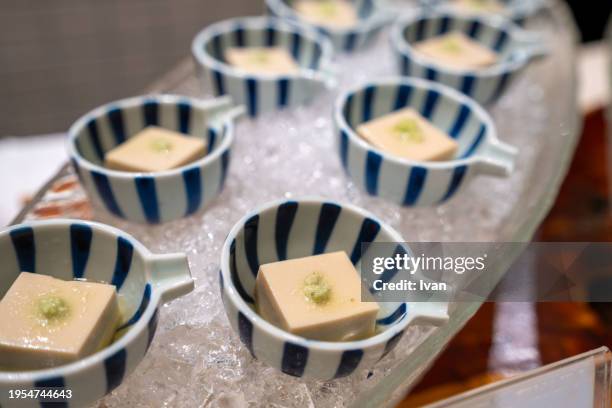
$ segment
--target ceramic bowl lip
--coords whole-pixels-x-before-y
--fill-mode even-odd
[[[221,259],[221,272],[224,284],[224,290],[228,299],[250,322],[268,335],[283,341],[287,341],[313,349],[329,351],[343,351],[353,349],[367,349],[385,343],[396,334],[406,328],[412,320],[408,318],[411,310],[408,306],[406,313],[401,319],[390,326],[383,332],[362,340],[342,342],[333,342],[307,339],[307,338],[292,334],[268,322],[256,313],[240,296],[233,282],[230,269],[230,247],[232,242],[241,230],[248,219],[255,215],[277,208],[284,203],[294,201],[302,205],[319,205],[323,203],[330,203],[340,206],[344,211],[348,211],[355,215],[370,218],[378,222],[383,230],[394,240],[399,243],[404,242],[400,234],[390,226],[366,210],[350,204],[338,202],[334,200],[318,197],[303,197],[277,200],[261,205],[241,218],[231,229],[223,245]],[[407,305],[411,302],[399,302]],[[224,307],[227,312],[227,307],[224,302]]]
[[[343,113],[344,107],[349,96],[354,93],[364,89],[369,86],[400,86],[405,85],[418,88],[437,91],[441,96],[455,101],[459,104],[466,106],[472,111],[485,126],[484,143],[495,144],[499,142],[495,125],[491,117],[482,106],[472,99],[456,90],[442,84],[418,78],[390,77],[390,78],[369,82],[355,87],[343,93],[337,98],[334,113],[335,122],[347,135],[351,143],[366,151],[372,150],[376,152],[386,161],[405,167],[412,166],[417,166],[440,170],[451,169],[463,165],[472,165],[480,161],[480,155],[474,154],[466,158],[434,162],[418,161],[402,158],[388,153],[368,143],[362,138],[357,133],[348,123]]]
[[[136,323],[130,327],[123,336],[108,346],[97,352],[74,362],[56,367],[38,370],[20,371],[0,371],[0,384],[9,385],[24,382],[32,383],[41,379],[60,376],[65,377],[75,374],[100,364],[135,340],[147,327],[148,322],[161,302],[162,293],[151,281],[147,275],[147,281],[151,286],[151,296],[149,304]],[[46,220],[32,221],[11,226],[0,231],[0,237],[6,237],[11,231],[21,227],[48,228],[69,226],[76,223],[86,225],[96,230],[115,236],[120,236],[128,240],[134,247],[135,251],[141,255],[146,262],[155,262],[155,254],[151,253],[145,246],[129,234],[117,228],[96,222],[74,219],[52,219]]]
[[[323,30],[333,35],[346,35],[357,32],[362,33],[368,32],[379,28],[396,18],[380,6],[378,1],[372,1],[373,10],[371,15],[365,18],[359,18],[359,22],[355,26],[349,27],[333,27],[311,23],[300,17],[299,13],[295,12],[293,8],[289,6],[282,0],[265,0],[269,8],[279,15],[292,20],[295,23],[314,28],[318,30]]]
[[[276,80],[285,78],[292,79],[298,79],[307,78],[321,74],[331,63],[333,52],[333,47],[329,39],[307,26],[291,24],[280,18],[268,16],[249,16],[226,19],[210,25],[197,33],[192,41],[191,52],[198,63],[222,72],[228,76],[240,78],[255,78],[271,80]],[[238,25],[247,29],[262,30],[271,24],[276,24],[279,29],[295,34],[312,41],[321,47],[320,63],[318,69],[301,68],[297,73],[289,74],[257,74],[245,72],[217,59],[206,50],[206,46],[216,34],[233,32]]]
[[[514,23],[508,20],[498,16],[462,15],[456,12],[439,10],[435,11],[423,11],[416,14],[403,16],[394,23],[391,29],[390,37],[394,50],[402,55],[410,58],[418,64],[422,66],[433,67],[438,71],[447,75],[470,75],[478,78],[497,77],[506,73],[516,71],[526,66],[530,58],[526,55],[510,60],[504,60],[496,63],[490,67],[482,69],[462,69],[449,67],[424,57],[414,51],[414,47],[405,38],[403,34],[406,28],[418,22],[434,18],[443,18],[445,17],[456,20],[471,21],[478,21],[481,25],[488,26],[496,30],[505,32],[511,40],[517,40],[519,33],[525,33],[525,30]]]
[[[110,169],[92,162],[83,156],[78,150],[76,141],[81,131],[86,127],[88,122],[105,114],[110,107],[132,108],[141,106],[152,98],[162,104],[176,105],[182,102],[189,102],[195,109],[204,110],[208,108],[209,101],[194,98],[180,95],[168,94],[152,94],[131,97],[110,102],[97,107],[84,114],[72,124],[68,132],[67,150],[70,158],[75,160],[80,167],[106,175],[110,177],[122,179],[133,179],[140,176],[147,176],[157,178],[167,178],[181,176],[184,171],[193,168],[205,168],[216,162],[223,153],[231,148],[234,138],[234,126],[232,117],[228,115],[222,122],[226,129],[226,133],[220,145],[200,159],[180,167],[173,169],[155,172],[128,172]]]

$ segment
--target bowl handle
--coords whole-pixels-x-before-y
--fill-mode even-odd
[[[414,302],[410,304],[409,311],[412,315],[412,324],[419,325],[427,325],[440,326],[444,324],[449,320],[448,311],[448,302],[427,302]]]
[[[508,177],[514,169],[516,157],[518,153],[517,148],[499,141],[494,141],[489,143],[478,156],[477,161],[477,169],[479,173],[485,174],[498,177]]]
[[[520,48],[519,51],[527,60],[539,59],[548,55],[550,51],[541,35],[518,27],[517,26],[514,30],[515,39],[518,43]]]
[[[154,255],[151,262],[151,279],[155,288],[159,289],[162,293],[161,297],[163,302],[168,302],[191,292],[194,288],[194,282],[192,278],[188,262],[187,255],[180,253],[172,254]]]

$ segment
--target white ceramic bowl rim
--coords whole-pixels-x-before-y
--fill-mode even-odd
[[[207,110],[213,100],[202,100],[186,96],[166,94],[149,94],[122,99],[110,102],[93,109],[79,118],[70,128],[68,132],[68,151],[69,157],[75,159],[79,165],[91,171],[91,170],[117,178],[132,179],[139,176],[152,176],[158,178],[172,177],[179,176],[186,170],[193,168],[207,167],[217,160],[219,156],[229,149],[233,142],[234,132],[233,117],[229,114],[222,122],[226,129],[226,133],[219,146],[201,158],[188,164],[174,169],[156,172],[127,172],[110,169],[94,163],[85,158],[79,151],[76,145],[76,140],[89,121],[102,116],[112,107],[131,108],[140,106],[148,100],[153,99],[162,104],[177,104],[183,102],[188,102],[196,109]],[[219,117],[223,118],[222,112]]]
[[[403,239],[399,233],[386,223],[366,210],[353,205],[319,197],[299,197],[273,201],[262,205],[242,217],[232,228],[227,237],[222,249],[221,262],[221,271],[224,283],[224,289],[229,299],[237,308],[255,326],[276,338],[314,349],[333,351],[340,351],[350,349],[366,349],[386,342],[399,332],[404,330],[411,320],[407,318],[411,312],[409,302],[402,302],[408,306],[405,315],[382,332],[364,340],[344,342],[333,342],[313,340],[292,334],[268,322],[260,316],[244,301],[235,288],[230,271],[230,247],[232,242],[243,228],[246,221],[253,216],[276,208],[286,202],[294,201],[303,204],[313,204],[332,203],[339,206],[343,209],[363,217],[371,218],[380,224],[381,228],[397,242],[402,243]]]
[[[333,47],[329,39],[307,26],[291,24],[279,18],[263,16],[252,16],[227,19],[208,26],[196,34],[192,42],[192,53],[199,63],[213,68],[220,71],[229,76],[241,78],[261,78],[270,79],[293,78],[310,78],[314,74],[324,72],[331,63],[333,52]],[[230,33],[238,26],[253,30],[261,30],[273,23],[278,29],[299,35],[317,44],[321,47],[320,61],[318,69],[301,68],[296,74],[251,74],[236,68],[214,57],[206,51],[206,46],[216,35]]]
[[[384,8],[380,6],[379,1],[372,0],[372,5],[373,9],[370,15],[365,18],[359,18],[359,23],[352,27],[333,27],[311,23],[303,19],[293,8],[289,6],[282,0],[266,0],[266,3],[280,15],[292,19],[295,24],[321,29],[333,35],[346,35],[357,32],[362,33],[368,32],[383,26],[396,18]]]
[[[162,293],[151,281],[147,280],[151,287],[151,297],[148,305],[137,321],[116,341],[99,351],[75,362],[51,368],[28,371],[0,371],[0,384],[7,384],[39,381],[47,378],[60,376],[65,377],[78,373],[92,366],[100,364],[121,350],[127,348],[127,345],[134,341],[141,332],[147,329],[148,322],[159,305]],[[140,254],[144,259],[153,261],[155,256],[141,243],[128,233],[111,226],[95,222],[73,219],[54,219],[50,220],[33,221],[8,227],[0,231],[0,236],[6,236],[11,231],[28,225],[34,229],[58,226],[66,226],[76,223],[85,224],[93,229],[102,230],[107,233],[127,239],[133,246],[136,252]]]
[[[369,86],[400,86],[404,85],[427,90],[431,89],[437,91],[442,97],[454,100],[458,103],[466,106],[475,113],[485,126],[486,130],[484,135],[483,146],[487,143],[492,144],[498,143],[497,132],[492,119],[485,109],[472,99],[454,89],[442,84],[418,78],[390,77],[357,86],[341,94],[337,99],[334,114],[336,122],[341,129],[347,134],[351,142],[363,149],[376,151],[385,160],[404,166],[417,166],[434,169],[451,169],[463,165],[470,165],[478,162],[482,159],[477,153],[465,158],[436,162],[413,161],[390,154],[363,140],[348,123],[343,113],[343,109],[350,95],[360,91]]]
[[[497,30],[506,32],[509,38],[516,41],[521,33],[525,33],[527,31],[510,21],[498,16],[485,17],[476,15],[472,16],[465,16],[452,12],[433,11],[435,12],[422,12],[415,15],[405,16],[396,21],[392,27],[390,35],[391,41],[397,51],[402,54],[411,58],[421,65],[434,67],[438,71],[450,75],[463,75],[468,74],[479,78],[500,76],[505,73],[519,70],[529,62],[529,58],[526,56],[510,60],[503,60],[498,62],[487,68],[476,70],[464,69],[449,67],[426,58],[420,55],[405,38],[403,34],[406,28],[420,21],[436,18],[448,17],[455,20],[472,21],[478,21],[481,25],[488,26]]]

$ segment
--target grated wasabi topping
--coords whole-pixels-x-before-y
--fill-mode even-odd
[[[67,316],[70,312],[70,308],[67,302],[63,298],[53,295],[49,295],[44,297],[43,297],[38,300],[37,308],[40,315],[44,318],[48,320],[58,320],[63,318]]]
[[[318,272],[313,272],[305,278],[304,283],[304,294],[308,300],[316,304],[321,305],[326,303],[330,300],[331,296],[331,287],[328,282],[325,278],[322,273]]]
[[[172,148],[173,147],[171,142],[167,140],[162,138],[159,138],[152,141],[151,145],[151,149],[156,152],[159,153],[168,153]]]
[[[416,143],[422,143],[424,140],[424,136],[416,120],[407,118],[400,121],[393,127],[393,130],[399,137],[403,142]]]

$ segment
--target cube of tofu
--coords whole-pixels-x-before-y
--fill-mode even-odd
[[[225,59],[230,65],[250,73],[257,74],[289,75],[297,73],[300,68],[288,51],[281,47],[234,47],[228,48],[225,52]]]
[[[188,164],[203,157],[206,152],[206,142],[200,138],[186,136],[180,133],[153,126],[149,126],[105,154],[105,167],[116,170],[134,172],[154,172],[174,169]]]
[[[388,153],[399,157],[417,161],[436,161],[449,160],[453,158],[458,148],[457,142],[433,125],[412,108],[405,108],[361,124],[357,129],[359,135],[373,145]]]
[[[362,301],[361,281],[358,273],[344,251],[266,264],[260,266],[256,281],[256,301],[259,314],[269,322],[289,332],[310,339],[326,341],[349,341],[367,338],[374,334],[379,306],[375,301]]]
[[[453,32],[417,43],[414,47],[416,51],[428,58],[442,65],[458,69],[478,69],[490,66],[494,64],[498,61],[498,57],[496,53],[478,42],[473,40],[464,34],[459,32]]]
[[[454,0],[453,4],[453,8],[459,12],[466,14],[484,14],[488,13],[497,14],[506,14],[506,9],[503,3],[497,0]]]
[[[354,6],[350,1],[344,0],[300,0],[295,3],[294,7],[303,19],[312,24],[326,26],[332,28],[338,28],[343,29],[355,26],[358,21],[358,17],[357,12]]]
[[[116,329],[120,321],[120,314],[115,287],[111,285],[79,281],[65,281],[44,275],[22,272],[0,302],[0,361],[3,367],[13,370],[26,370],[46,368],[73,362],[95,352],[108,345],[112,340]]]

